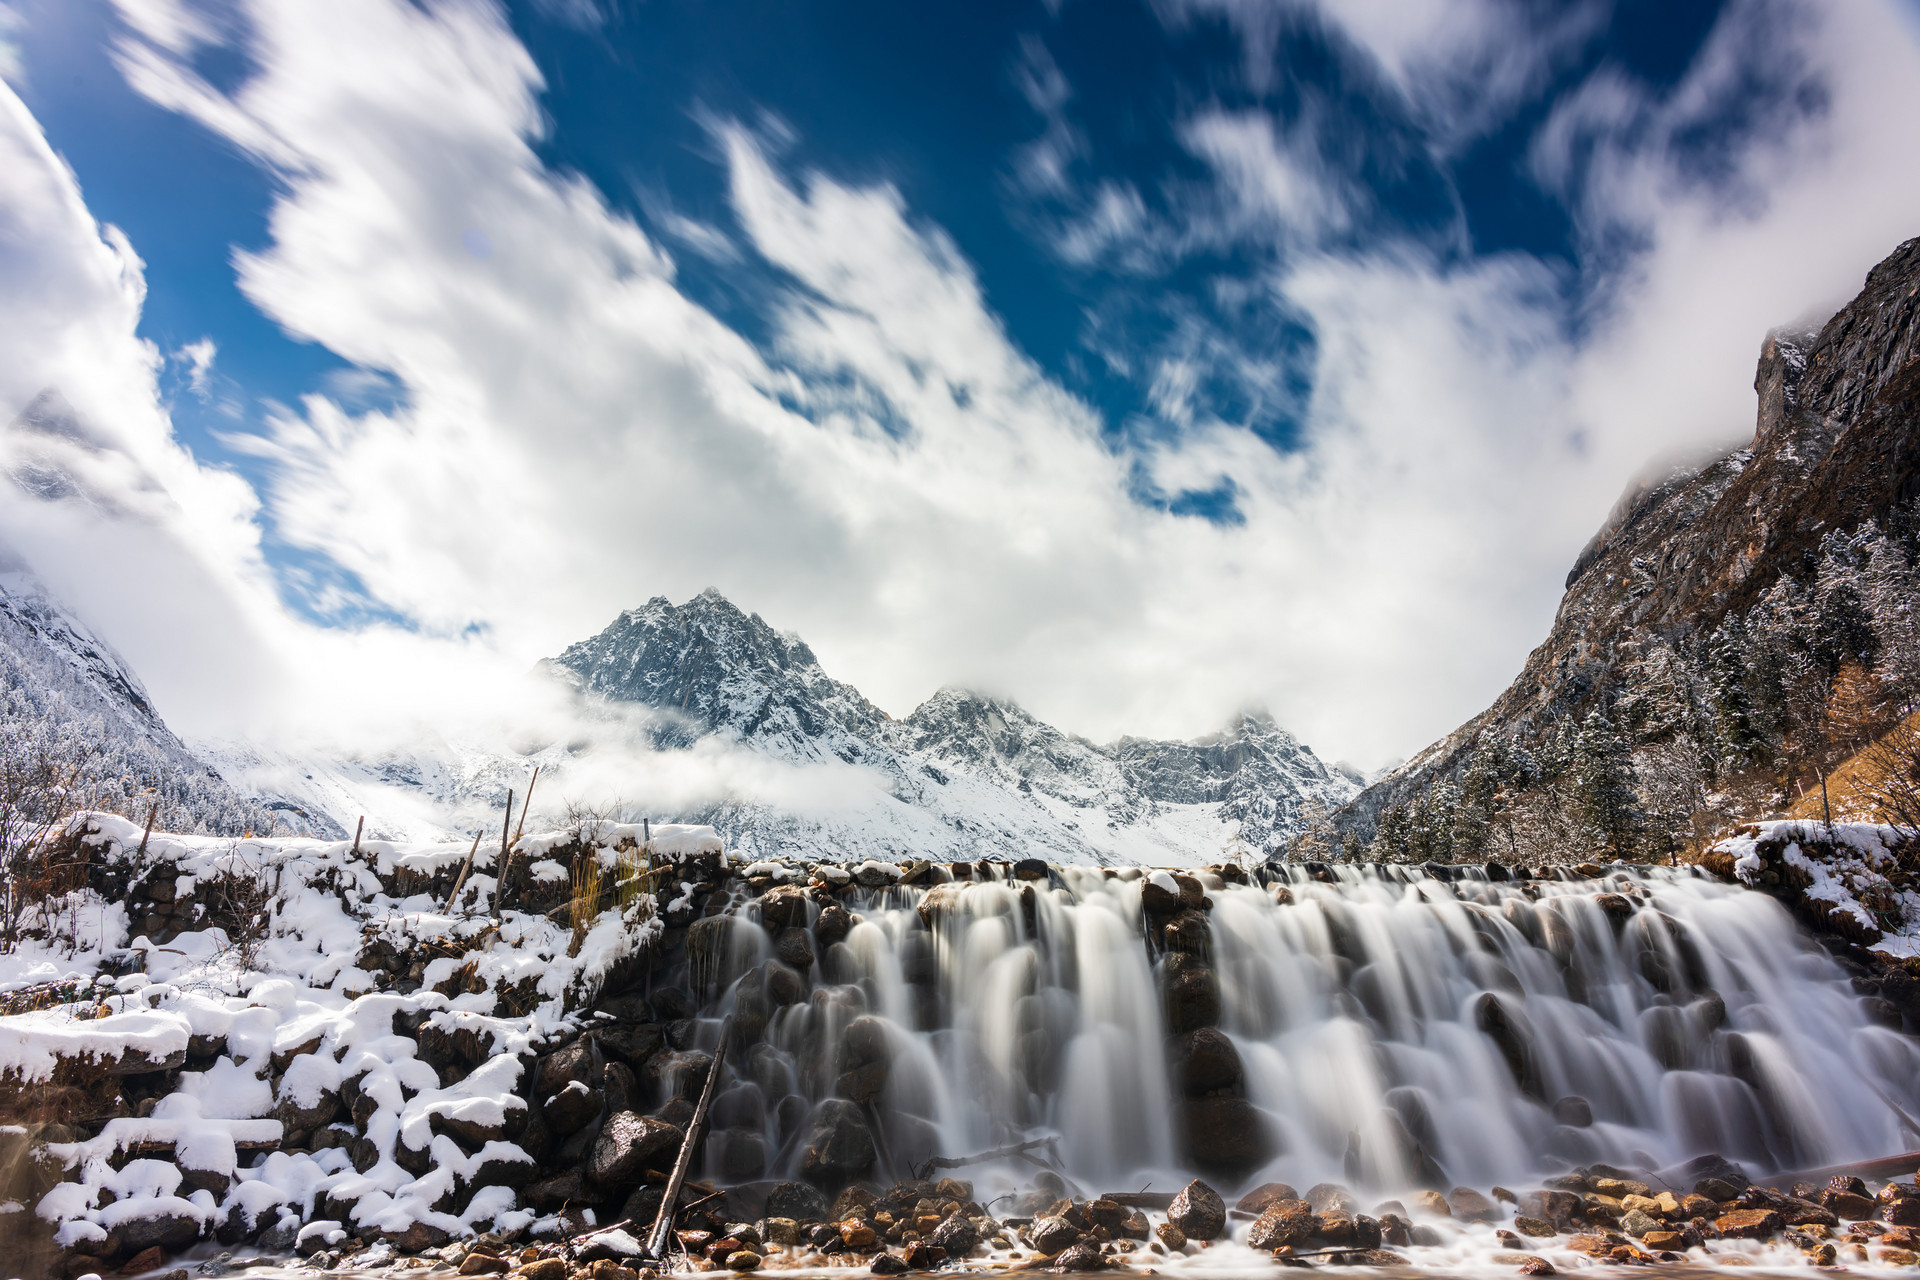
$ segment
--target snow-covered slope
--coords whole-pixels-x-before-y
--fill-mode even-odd
[[[1299,830],[1304,805],[1339,806],[1358,792],[1361,779],[1327,765],[1265,715],[1244,715],[1219,734],[1190,743],[1134,739],[1099,746],[1045,724],[1011,701],[945,688],[903,720],[892,720],[852,687],[828,677],[809,648],[710,590],[677,607],[661,597],[624,614],[594,638],[572,646],[550,665],[590,700],[640,704],[656,710],[655,744],[674,749],[718,739],[797,767],[815,767],[838,780],[833,803],[769,805],[748,797],[719,801],[693,816],[718,827],[736,849],[755,854],[837,851],[847,856],[954,858],[1033,855],[1060,861],[1176,863],[1212,860],[1235,843],[1258,854]],[[867,786],[847,785],[848,773],[866,775]]]
[[[90,804],[142,812],[158,803],[160,824],[177,830],[228,833],[271,829],[277,814],[241,798],[220,776],[186,748],[162,721],[139,678],[115,652],[49,594],[20,561],[0,547],[0,751],[20,757],[51,753],[69,761],[85,760],[80,776]],[[278,814],[282,829],[307,830],[298,813]]]

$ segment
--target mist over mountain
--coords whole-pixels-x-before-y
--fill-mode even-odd
[[[844,765],[872,771],[878,785],[853,809],[775,807],[744,797],[721,799],[698,814],[749,853],[823,850],[890,858],[1032,855],[1067,861],[1186,861],[1213,857],[1232,844],[1260,855],[1304,827],[1309,811],[1337,806],[1360,790],[1361,777],[1327,764],[1265,714],[1243,714],[1219,733],[1190,743],[1128,738],[1102,746],[1047,725],[1010,700],[943,688],[903,719],[892,719],[851,686],[828,677],[807,645],[709,590],[678,606],[661,597],[622,615],[597,636],[570,647],[550,664],[590,703],[638,704],[657,713],[648,729],[654,747],[687,749],[704,739],[720,739],[796,766]]]

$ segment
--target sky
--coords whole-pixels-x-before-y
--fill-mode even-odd
[[[371,748],[532,712],[513,691],[531,666],[654,595],[680,601],[709,586],[810,643],[827,669],[900,717],[944,684],[996,693],[1088,738],[1197,736],[1262,707],[1326,756],[1372,768],[1411,754],[1485,707],[1547,633],[1570,564],[1629,484],[1736,446],[1753,431],[1753,362],[1769,327],[1828,316],[1920,220],[1920,8],[1909,0],[1444,0],[1079,0],[951,5],[773,0],[0,0],[0,425],[0,535],[130,661],[183,734]]]

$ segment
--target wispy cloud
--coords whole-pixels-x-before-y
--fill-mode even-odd
[[[658,229],[695,252],[706,229],[779,280],[757,344],[686,296],[666,250],[585,181],[541,162],[540,74],[498,11],[479,3],[338,0],[333,5],[239,5],[250,80],[222,91],[142,26],[120,50],[129,84],[253,154],[279,183],[267,242],[239,258],[241,288],[271,320],[392,382],[384,401],[321,393],[276,413],[250,445],[270,477],[260,494],[179,449],[154,393],[153,353],[136,337],[142,271],[130,245],[92,222],[74,182],[11,94],[0,134],[0,203],[23,227],[0,251],[4,296],[36,298],[32,315],[0,317],[0,392],[15,406],[48,384],[88,388],[83,412],[112,432],[149,501],[142,525],[84,530],[49,512],[12,521],[136,662],[172,714],[212,717],[222,696],[283,726],[399,726],[448,717],[640,599],[716,587],[811,641],[828,667],[898,713],[949,681],[1011,691],[1048,718],[1092,735],[1201,732],[1249,702],[1264,702],[1319,749],[1368,761],[1409,752],[1479,708],[1544,632],[1568,559],[1650,453],[1735,440],[1751,423],[1750,362],[1767,324],[1855,281],[1902,234],[1920,179],[1902,123],[1920,113],[1920,63],[1889,8],[1830,11],[1794,38],[1828,98],[1771,134],[1733,138],[1705,185],[1676,141],[1682,114],[1710,110],[1732,37],[1653,115],[1630,100],[1555,127],[1595,141],[1536,151],[1594,225],[1630,226],[1639,239],[1594,313],[1570,315],[1560,267],[1517,254],[1478,257],[1415,235],[1349,244],[1364,207],[1310,119],[1282,121],[1196,104],[1180,131],[1207,180],[1130,189],[1060,163],[1083,217],[1082,261],[1116,263],[1129,243],[1164,256],[1268,248],[1217,268],[1146,349],[1114,340],[1163,422],[1119,430],[1019,349],[956,242],[886,183],[846,183],[741,124],[716,124],[731,225]],[[1418,111],[1454,112],[1440,86],[1483,72],[1494,36],[1434,29],[1429,47],[1363,25],[1356,8],[1341,18]],[[259,550],[262,529],[339,572],[315,580],[408,623],[327,631],[288,613]],[[1283,407],[1298,431],[1279,449],[1205,390],[1223,379]],[[1243,338],[1285,325],[1309,334],[1310,381]],[[1073,100],[1030,51],[1031,97],[1043,114]],[[1236,522],[1180,514],[1179,494],[1227,494]],[[1767,192],[1728,208],[1718,190]],[[1523,71],[1553,50],[1514,53]]]

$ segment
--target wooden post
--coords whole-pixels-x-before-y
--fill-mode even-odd
[[[157,817],[157,801],[152,805],[142,838],[137,850],[137,854],[144,855],[147,849],[149,839]]]
[[[500,852],[496,862],[496,886],[494,904],[495,910],[504,910],[503,900],[506,888],[510,852],[509,833],[511,829],[514,808],[515,792],[510,788],[507,800],[500,847]]]
[[[529,783],[529,788],[522,800],[520,820],[514,831],[514,839],[518,840],[523,832],[526,816],[530,809],[531,795],[541,771],[540,766],[536,766]]]
[[[361,838],[364,827],[364,815],[361,815],[358,820],[351,850],[352,854],[357,855],[360,849]]]
[[[654,1259],[661,1259],[676,1211],[677,1198],[686,1177],[693,1153],[700,1141],[715,1090],[729,1047],[733,1020],[730,1014],[723,1022],[717,1047],[695,1111],[686,1131],[681,1149],[670,1175],[661,1204],[647,1242],[647,1254]]]
[[[446,901],[448,910],[452,910],[458,900],[459,894],[471,870],[482,833],[476,832],[472,845]]]

